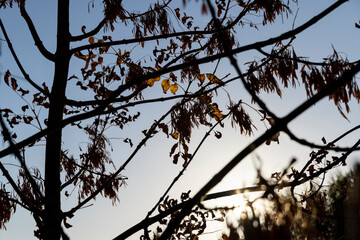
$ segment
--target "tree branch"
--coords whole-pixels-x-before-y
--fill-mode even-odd
[[[34,192],[38,197],[41,203],[42,202],[44,201],[44,197],[37,185],[35,180],[33,177],[30,173],[23,158],[20,153],[19,150],[14,143],[8,130],[4,123],[3,118],[4,117],[0,116],[0,123],[2,130],[2,134],[4,138],[4,140],[9,142],[10,147],[9,147],[16,158],[19,160],[21,167],[24,171],[32,187]]]
[[[69,124],[74,122],[79,121],[90,118],[102,113],[105,108],[124,91],[128,88],[147,80],[158,76],[185,68],[189,67],[195,64],[202,64],[206,63],[245,51],[260,48],[294,36],[294,35],[298,34],[317,22],[318,21],[325,16],[342,4],[348,0],[340,0],[304,24],[297,28],[291,31],[282,34],[277,37],[268,39],[268,40],[258,42],[241,47],[232,50],[228,53],[222,53],[202,58],[195,61],[179,64],[175,66],[164,69],[151,73],[149,73],[123,85],[122,85],[116,90],[102,103],[95,109],[89,112],[83,113],[66,119],[62,121],[62,124],[58,126],[58,128],[63,127]],[[22,148],[44,136],[51,131],[54,131],[55,129],[45,129],[22,141],[17,144],[17,148]],[[0,158],[5,156],[11,153],[10,149],[8,148],[0,151]],[[358,63],[351,69],[356,70],[359,65]],[[349,73],[353,71],[349,71]]]
[[[102,29],[106,22],[106,21],[105,17],[94,29],[84,34],[76,36],[72,36],[70,37],[70,41],[74,42],[76,41],[80,41],[84,39],[95,35]]]
[[[42,88],[34,82],[31,79],[24,69],[15,52],[11,42],[8,36],[2,21],[0,17],[0,27],[3,33],[7,43],[10,51],[15,61],[23,75],[27,82],[40,92],[44,94],[46,96],[48,96],[48,93]]]
[[[99,43],[90,44],[77,47],[71,50],[71,54],[82,51],[83,50],[90,50],[96,48],[108,46],[123,45],[134,43],[148,42],[149,41],[164,39],[175,37],[190,35],[206,35],[228,30],[234,26],[249,10],[250,9],[244,9],[237,17],[234,21],[219,30],[213,30],[193,31],[175,32],[173,33],[158,35],[146,37],[134,39],[125,39],[116,41]]]
[[[331,93],[339,87],[344,84],[352,80],[356,73],[360,72],[360,64],[357,64],[349,70],[343,73],[341,77],[339,77],[337,81],[332,82],[332,83],[325,86],[322,90],[306,101],[283,118],[276,121],[274,125],[267,131],[250,144],[237,155],[209,181],[196,194],[184,207],[169,224],[168,226],[161,236],[159,240],[164,240],[169,238],[173,232],[173,231],[180,223],[185,216],[190,212],[193,207],[203,199],[204,195],[220,182],[229,172],[249,154],[271,137],[276,133],[286,128],[288,123],[289,123],[312,106],[323,98]]]
[[[45,47],[40,39],[40,38],[33,23],[26,10],[25,9],[25,2],[21,2],[20,5],[20,12],[22,16],[26,22],[30,31],[36,46],[43,56],[49,60],[54,62],[55,60],[55,55],[48,51]]]
[[[110,177],[100,186],[88,197],[82,201],[76,206],[69,211],[63,214],[66,216],[71,216],[78,210],[87,203],[95,197],[110,183],[121,173],[134,157],[140,149],[144,146],[147,141],[151,136],[157,127],[159,123],[165,119],[165,117],[171,113],[176,105],[175,105],[169,110],[154,123],[147,132],[146,135],[138,145],[131,155],[128,158],[112,176]]]
[[[321,66],[326,66],[331,64],[324,62],[314,62],[300,59],[305,57],[289,58],[288,58],[272,54],[266,52],[260,48],[256,49],[256,50],[267,57],[281,59],[290,60],[301,63],[305,64]],[[355,64],[359,62],[360,62],[360,60],[358,60],[349,64]]]
[[[358,125],[340,136],[340,137],[331,142],[326,145],[321,145],[313,143],[310,142],[305,139],[303,139],[299,138],[292,133],[288,128],[283,131],[293,140],[305,146],[311,147],[312,148],[316,148],[320,149],[329,150],[340,152],[348,151],[354,148],[346,147],[334,147],[334,143],[354,131],[360,128],[360,125]],[[355,151],[356,151],[360,150],[360,148],[356,148]]]

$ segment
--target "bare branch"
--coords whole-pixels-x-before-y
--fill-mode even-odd
[[[289,129],[284,130],[285,134],[286,132],[290,138],[295,141],[305,146],[311,147],[312,148],[316,148],[320,149],[329,150],[341,152],[348,151],[353,148],[347,147],[335,147],[334,144],[336,142],[347,135],[356,130],[360,128],[360,125],[358,125],[340,136],[340,137],[331,142],[326,145],[320,145],[313,143],[310,142],[305,139],[303,139],[299,138],[292,133]],[[360,150],[360,148],[356,148],[355,151]]]
[[[2,116],[0,116],[0,124],[2,128],[2,134],[4,138],[4,140],[9,142],[10,147],[9,147],[14,155],[19,161],[21,165],[21,167],[24,171],[34,191],[38,197],[40,201],[44,202],[44,197],[37,185],[35,180],[31,174],[30,173],[22,156],[21,155],[19,150],[14,143],[8,130],[3,120]]]
[[[87,203],[95,197],[110,183],[120,174],[131,161],[140,149],[144,146],[148,139],[150,139],[153,133],[156,129],[159,123],[165,119],[173,110],[176,105],[175,105],[169,110],[154,123],[153,124],[147,132],[145,137],[142,140],[137,146],[133,152],[128,158],[112,176],[107,179],[105,183],[100,186],[88,197],[82,201],[76,206],[69,211],[65,213],[64,212],[65,216],[71,216],[78,210]]]
[[[48,96],[48,93],[42,88],[33,81],[31,79],[24,69],[15,52],[11,42],[8,36],[4,26],[0,17],[0,27],[3,33],[7,43],[10,51],[15,61],[18,66],[24,77],[33,87],[46,96]]]
[[[25,20],[27,24],[35,43],[35,44],[44,57],[51,61],[55,61],[55,55],[47,50],[43,44],[40,38],[32,21],[30,17],[25,9],[25,2],[21,2],[20,5],[20,11],[22,16]]]
[[[86,38],[96,35],[104,26],[106,22],[106,19],[103,19],[94,29],[84,34],[76,36],[72,36],[70,37],[70,41],[74,42],[76,41],[80,41]]]

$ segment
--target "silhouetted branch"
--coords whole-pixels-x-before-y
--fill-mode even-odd
[[[360,128],[360,125],[358,125],[340,136],[340,137],[329,143],[325,145],[321,145],[313,143],[310,142],[305,139],[303,139],[299,138],[292,133],[288,128],[283,131],[293,140],[305,146],[311,147],[312,148],[316,148],[320,149],[329,150],[340,152],[347,151],[353,148],[348,147],[335,147],[334,144],[336,142],[347,135],[356,130]],[[360,148],[355,149],[355,151],[356,151],[360,150]]]
[[[106,22],[106,19],[103,19],[94,29],[84,34],[76,36],[72,36],[70,37],[70,41],[80,41],[86,38],[96,35],[104,26]]]
[[[322,90],[306,101],[283,118],[276,120],[274,125],[266,132],[259,137],[244,149],[235,157],[222,169],[202,188],[197,193],[173,220],[169,224],[165,231],[163,233],[160,238],[162,240],[168,239],[172,234],[174,229],[179,225],[182,220],[203,197],[206,193],[220,182],[225,176],[231,170],[249,154],[268,139],[278,132],[285,129],[290,122],[309,108],[324,97],[328,95],[343,84],[352,80],[356,73],[360,72],[360,64],[358,63],[348,71],[344,72],[338,80],[325,86]],[[293,30],[283,34],[277,38],[281,38],[285,36],[290,37],[295,35],[318,21],[327,14],[345,2],[344,0],[337,2],[318,15],[313,18],[309,21],[301,26]],[[212,7],[211,3],[208,1],[209,7]]]
[[[184,173],[194,158],[201,147],[205,141],[210,135],[211,132],[226,118],[232,113],[230,112],[225,115],[218,121],[206,132],[204,136],[199,143],[189,159],[187,163],[183,168],[173,180],[158,201],[154,206],[148,213],[146,217],[147,218],[155,211],[158,206],[163,200],[171,189]],[[238,104],[239,105],[241,104],[241,100]]]
[[[302,59],[306,57],[302,57],[292,58],[294,57],[289,58],[272,54],[266,52],[260,48],[256,49],[256,50],[267,57],[272,58],[282,59],[289,60],[296,62],[297,62],[310,65],[325,66],[330,65],[329,63],[323,62],[315,62]],[[350,64],[355,64],[359,62],[360,62],[360,60],[356,60],[358,61],[351,62]]]
[[[25,20],[27,24],[35,43],[38,49],[44,57],[51,61],[55,61],[55,55],[48,51],[45,47],[40,39],[40,38],[33,23],[26,10],[25,9],[25,2],[21,2],[20,5],[20,11],[22,16]]]
[[[82,51],[83,50],[89,50],[97,48],[109,46],[124,45],[135,43],[138,43],[151,41],[170,38],[175,37],[190,35],[206,35],[228,30],[232,28],[246,13],[249,9],[244,9],[237,17],[233,22],[224,27],[219,30],[205,30],[178,32],[171,33],[146,37],[129,39],[125,39],[116,41],[97,43],[86,45],[85,45],[71,49],[71,54]]]
[[[44,89],[39,86],[33,81],[31,79],[24,69],[15,52],[11,42],[8,36],[4,26],[0,17],[0,26],[5,38],[8,45],[10,51],[15,61],[23,75],[26,81],[36,89],[40,92],[44,94],[46,96],[48,96],[48,94]]]
[[[8,130],[3,120],[2,116],[0,116],[0,123],[2,130],[2,132],[1,132],[4,138],[4,140],[9,142],[10,147],[9,147],[16,158],[19,160],[21,167],[26,175],[32,187],[35,194],[38,195],[40,201],[44,201],[44,197],[40,190],[39,189],[34,178],[33,177],[30,173],[23,158],[20,153],[19,150],[14,143]]]
[[[75,212],[95,197],[110,183],[120,174],[131,161],[137,153],[145,144],[149,138],[151,138],[153,133],[161,122],[162,121],[171,113],[176,106],[175,104],[172,108],[171,108],[154,123],[153,124],[148,131],[147,131],[145,136],[125,162],[119,167],[120,168],[100,186],[88,197],[82,201],[76,206],[69,211],[65,213],[64,212],[65,216],[72,216],[74,212]]]

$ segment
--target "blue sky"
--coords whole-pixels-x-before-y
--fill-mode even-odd
[[[120,201],[115,208],[110,202],[99,197],[89,207],[78,212],[74,218],[69,221],[74,227],[68,230],[71,239],[110,239],[140,221],[153,206],[174,176],[180,169],[180,165],[173,165],[167,154],[173,142],[168,142],[164,136],[155,136],[127,168],[124,174],[129,178],[127,187],[120,190],[119,195]],[[357,60],[359,56],[359,47],[360,31],[354,27],[354,23],[360,21],[360,1],[351,0],[314,26],[298,36],[294,43],[297,55],[309,57],[315,61],[332,54],[332,46],[351,60]],[[223,137],[219,140],[212,138],[207,140],[206,145],[200,152],[171,193],[173,197],[179,197],[180,193],[189,189],[194,193],[210,179],[215,173],[252,140],[266,130],[255,113],[247,109],[254,118],[255,124],[258,129],[252,137],[239,136],[239,129],[222,128]],[[261,168],[264,175],[269,177],[272,172],[282,170],[294,156],[298,159],[298,166],[307,161],[311,149],[289,141],[285,134],[280,134],[280,145],[262,146],[235,168],[213,191],[218,191],[252,185],[255,179],[257,159],[261,158]],[[360,123],[360,105],[356,102],[351,102],[351,112],[348,116],[350,123],[341,117],[334,105],[327,100],[323,100],[289,125],[295,133],[314,142],[320,143],[322,137],[331,140],[343,132]],[[0,15],[18,55],[29,74],[38,83],[46,82],[50,83],[52,78],[52,65],[37,52],[29,34],[17,8],[0,10]],[[34,2],[28,1],[27,8],[46,47],[51,51],[55,50],[56,21],[56,2],[41,0]],[[306,99],[305,90],[300,86],[296,89],[285,89],[282,99],[273,95],[262,94],[261,96],[273,111],[282,116]],[[8,231],[0,230],[0,239],[33,239],[34,224],[31,216],[19,208],[11,221],[7,226]],[[241,44],[262,40],[291,29],[295,16],[291,16],[282,23],[280,17],[275,24],[259,29],[244,29],[238,32],[238,38]],[[79,33],[82,25],[86,24],[87,29],[91,29],[101,17],[97,8],[92,9],[88,14],[87,1],[71,1],[71,28],[74,34]],[[150,105],[140,108],[142,115],[134,127],[141,130],[134,132],[132,127],[123,133],[138,139],[142,136],[140,131],[149,127],[153,120],[161,116],[165,110],[165,105]],[[315,1],[299,1],[295,27],[299,25],[330,5],[334,1],[319,0]],[[0,56],[0,71],[4,72],[7,68],[15,75],[21,76],[4,42],[2,42],[2,56]],[[84,142],[83,135],[73,135],[71,129],[67,127],[64,131],[64,146],[76,152]],[[0,85],[1,109],[9,104],[19,107],[19,98],[1,81]],[[119,166],[132,149],[125,148],[115,139],[113,143],[114,151],[111,155]],[[249,98],[238,81],[230,86],[230,94],[249,102]],[[191,1],[184,11],[195,16],[200,15],[200,8],[202,1]],[[28,158],[34,164],[41,164],[43,147],[39,145]],[[260,53],[251,52],[237,55],[239,63],[261,57]],[[124,5],[140,11],[145,5],[143,0],[124,1]],[[194,135],[192,142],[194,148],[201,139],[206,130],[201,128]],[[225,62],[219,74],[235,73],[232,67]],[[358,132],[343,141],[343,145],[351,145],[359,137]],[[21,138],[27,136],[35,131],[22,128],[18,134]],[[69,209],[76,201],[63,199],[64,209]],[[112,37],[122,39],[127,32],[115,31]],[[221,104],[227,104],[226,93],[220,91]],[[357,152],[349,159],[349,163],[355,162],[360,156]],[[73,61],[72,70],[82,67],[78,61]],[[110,137],[117,138],[117,131],[108,133]],[[70,88],[69,95],[78,96]],[[173,3],[181,6],[182,1],[178,0]],[[209,66],[203,66],[204,70]]]

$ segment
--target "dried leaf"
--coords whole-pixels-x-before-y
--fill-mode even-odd
[[[163,92],[165,93],[169,90],[170,86],[170,82],[169,79],[164,79],[161,84],[162,88],[163,88]]]
[[[219,84],[224,83],[213,74],[208,73],[207,75],[206,73],[206,76],[212,84],[213,83]]]
[[[177,83],[175,83],[170,86],[170,90],[174,95],[178,89],[178,87]]]
[[[15,78],[11,78],[11,86],[13,90],[16,90],[18,86],[17,82]]]
[[[159,76],[155,78],[148,79],[147,83],[151,88],[154,84],[154,83],[160,80],[160,77]]]
[[[90,44],[94,44],[94,38],[92,37],[91,36],[88,40]]]
[[[175,133],[171,133],[170,136],[171,136],[175,139],[178,139],[179,135],[178,133],[174,132]]]

